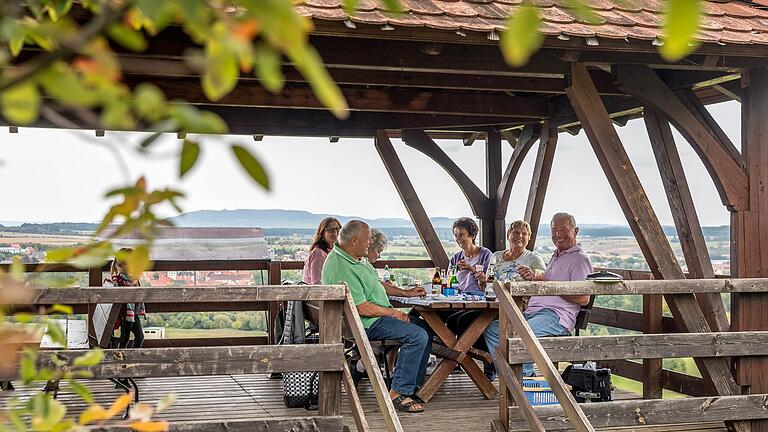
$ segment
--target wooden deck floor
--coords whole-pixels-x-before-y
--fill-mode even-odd
[[[238,420],[271,417],[299,417],[315,414],[302,409],[288,409],[283,405],[281,381],[269,379],[265,374],[248,375],[153,378],[137,380],[142,401],[154,404],[167,394],[173,392],[177,394],[177,399],[173,406],[155,417],[171,421]],[[403,414],[399,417],[406,431],[443,432],[466,430],[489,431],[491,419],[498,419],[498,400],[485,400],[466,375],[455,374],[450,377],[421,414]],[[385,424],[378,411],[372,388],[366,379],[360,383],[359,393],[372,431],[386,431]],[[120,393],[109,381],[87,381],[97,403],[108,406]],[[68,408],[69,413],[78,414],[85,408],[85,403],[63,385],[58,397]],[[15,392],[0,392],[0,404],[10,396],[26,397],[39,390],[40,386],[18,386]],[[355,426],[346,402],[346,395],[343,395],[343,413],[346,425],[354,432]],[[633,398],[635,394],[619,391],[614,396],[618,399]],[[713,425],[723,431],[722,426]]]

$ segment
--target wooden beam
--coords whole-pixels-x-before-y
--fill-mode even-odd
[[[142,348],[200,347],[221,346],[239,346],[262,345],[272,345],[267,336],[241,336],[237,337],[213,337],[191,338],[165,339],[145,339]]]
[[[711,136],[716,138],[720,145],[737,164],[743,168],[745,164],[744,157],[736,147],[711,114],[706,108],[701,100],[691,89],[681,89],[674,92],[675,94],[686,107],[709,132]],[[739,81],[736,80],[737,86]]]
[[[760,293],[768,291],[768,279],[731,279],[719,278],[710,280],[626,280],[608,284],[589,281],[546,281],[528,282],[524,281],[508,284],[507,290],[514,296],[553,295],[567,296],[576,295],[639,295],[654,294],[679,295],[697,293]],[[685,331],[685,327],[680,327],[680,331]],[[708,328],[704,328],[702,332],[707,332]]]
[[[768,273],[768,253],[764,248],[768,247],[768,192],[765,187],[768,182],[768,81],[768,73],[762,69],[751,69],[742,73],[742,149],[749,181],[749,211],[739,211],[734,216],[735,222],[732,227],[734,234],[732,238],[732,271],[740,277],[765,277]],[[732,317],[734,328],[739,330],[768,329],[768,293],[756,293],[754,294],[740,294],[732,299]],[[761,392],[768,387],[768,359],[763,358],[745,359],[737,361],[737,373],[742,384],[749,385],[751,392]],[[768,430],[765,423],[753,424],[754,429],[762,431]]]
[[[572,87],[567,88],[567,93],[582,124],[593,148],[651,270],[657,278],[683,279],[684,275],[628,156],[615,130],[584,65],[576,63],[572,67]],[[709,326],[692,293],[665,297],[674,317],[681,327],[690,332],[709,332]],[[724,359],[703,359],[697,363],[702,374],[711,378],[719,393],[725,395],[740,394],[741,390],[733,378],[728,362]],[[675,101],[679,102],[650,70],[641,68],[629,77],[624,66],[619,69],[618,76],[622,78],[622,85],[629,87],[638,83],[628,84],[627,79],[645,78],[639,88],[647,92],[655,91],[663,95],[671,94]],[[747,430],[747,424],[734,424],[738,430]]]
[[[318,402],[318,413],[322,416],[335,416],[341,414],[341,391],[343,366],[336,370],[320,370],[319,377]],[[341,343],[342,339],[343,305],[347,298],[340,301],[327,301],[320,303],[319,330],[319,347]],[[309,353],[304,359],[312,359],[308,364],[313,365],[316,358]],[[343,364],[346,360],[342,352],[341,359]]]
[[[343,416],[337,416],[327,417],[317,416],[309,417],[283,418],[256,419],[252,420],[228,420],[214,421],[182,422],[173,421],[168,424],[168,432],[228,432],[238,430],[254,432],[275,432],[280,431],[303,432],[340,432],[349,430],[343,424]],[[91,429],[95,432],[132,432],[136,430],[126,426],[102,426]]]
[[[601,325],[639,332],[644,332],[644,313],[598,307],[593,307],[589,317],[589,324]],[[680,330],[672,317],[661,316],[661,331],[658,333],[680,333]]]
[[[540,137],[542,131],[540,125],[529,124],[524,127],[515,147],[512,155],[506,167],[505,171],[498,188],[495,193],[496,199],[499,204],[499,209],[497,213],[497,217],[502,217],[506,214],[512,189],[517,175],[523,163],[525,157],[533,145]],[[503,213],[499,212],[503,209]]]
[[[689,375],[667,369],[662,369],[662,379],[663,389],[691,396],[711,396],[717,394],[712,386],[711,383],[699,377]],[[643,365],[637,362],[626,360],[604,360],[598,362],[599,367],[605,367],[611,369],[611,374],[628,378],[637,381],[642,382],[643,378]]]
[[[486,194],[489,210],[487,214],[480,218],[481,245],[491,250],[501,250],[505,249],[505,218],[507,211],[507,205],[497,200],[497,192],[504,180],[502,177],[502,160],[501,137],[500,133],[495,130],[490,130],[487,135],[485,154]]]
[[[542,211],[552,167],[558,136],[558,129],[549,127],[547,122],[545,122],[545,127],[539,146],[533,172],[527,201],[524,215],[524,219],[530,224],[531,230],[531,235],[527,247],[530,250],[534,250],[536,240],[540,224],[541,216]]]
[[[241,374],[299,371],[341,371],[344,360],[343,355],[343,343],[321,345],[247,346],[161,348],[133,349],[114,349],[104,350],[104,359],[100,364],[81,368],[91,372],[94,379],[146,377],[189,376]],[[43,352],[37,357],[38,367],[54,367],[54,363],[62,359],[70,363],[83,354],[83,350],[57,350],[47,355]],[[10,376],[3,376],[4,379],[15,379],[19,372],[15,370],[10,372]],[[306,358],[312,358],[313,362],[307,362]]]
[[[500,319],[508,319],[514,328],[517,335],[522,341],[526,349],[526,354],[530,353],[531,357],[545,377],[572,425],[578,432],[595,431],[571,393],[566,387],[560,374],[553,364],[548,354],[543,348],[541,343],[545,338],[539,339],[534,335],[523,314],[512,298],[497,280],[493,286],[499,300],[499,309]]]
[[[476,216],[480,218],[486,216],[489,212],[488,198],[485,194],[469,177],[429,136],[426,132],[418,130],[402,130],[402,141],[410,147],[416,149],[430,158],[443,168],[457,184],[468,201],[470,207]]]
[[[475,141],[481,137],[482,133],[480,132],[473,132],[465,135],[464,139],[463,137],[463,142],[464,146],[471,146]]]
[[[503,94],[480,94],[463,91],[410,89],[404,88],[376,88],[340,87],[341,91],[351,111],[432,114],[471,116],[502,116],[537,119],[546,116],[545,99],[540,97],[514,96]],[[326,106],[318,99],[310,86],[299,84],[287,86],[278,93],[271,93],[258,82],[242,82],[230,93],[215,102],[211,102],[202,91],[199,81],[195,79],[155,77],[150,81],[164,92],[169,100],[183,100],[187,103],[224,106],[245,107],[309,109],[327,110]],[[136,86],[140,81],[131,78],[126,81],[129,86]]]
[[[643,359],[642,384],[644,399],[661,399],[663,386],[662,375],[663,366],[661,357]],[[662,333],[663,314],[663,299],[661,295],[645,295],[643,298],[643,318],[642,331],[646,334],[657,334]]]
[[[542,338],[538,341],[552,361],[577,361],[600,360],[706,357],[753,356],[768,355],[768,331],[751,331],[747,332],[655,334],[600,336],[574,336],[550,338]],[[530,363],[535,355],[528,350],[527,344],[520,338],[509,339],[509,363],[514,364]]]
[[[370,428],[366,418],[364,410],[348,364],[345,362],[343,366],[343,375],[345,391],[347,395],[350,407],[358,432],[369,432]]]
[[[742,102],[742,90],[740,84],[740,80],[737,80],[725,82],[711,86],[716,90],[735,101]]]
[[[436,266],[442,268],[448,268],[449,261],[445,251],[407,174],[385,131],[379,131],[375,141],[375,146],[402,200],[431,259]]]
[[[748,209],[747,178],[742,168],[718,139],[712,136],[710,129],[698,121],[696,117],[650,68],[640,65],[616,65],[613,69],[619,87],[641,101],[647,106],[651,106],[664,114],[696,150],[707,168],[719,192],[724,205],[738,209]]]
[[[529,431],[545,432],[545,428],[533,409],[523,389],[523,385],[507,362],[501,352],[496,351],[496,355],[495,364],[498,372],[502,376],[507,388],[517,404],[518,411],[526,421]]]
[[[628,426],[643,427],[670,424],[734,421],[749,419],[768,419],[768,395],[762,394],[745,396],[731,396],[649,400],[632,400],[588,403],[581,405],[587,418],[596,428],[621,427]],[[536,413],[542,420],[546,430],[569,430],[573,428],[560,406],[534,406]],[[526,431],[526,425],[517,409],[511,409],[510,431]]]
[[[329,300],[339,300],[343,297],[346,288],[342,285],[264,286],[160,287],[122,287],[119,291],[112,288],[30,288],[28,292],[32,299],[25,304],[35,305],[58,304],[120,303],[138,302],[149,303],[191,303],[202,302],[219,303],[306,300],[324,301]],[[0,298],[0,304],[11,304],[12,300],[7,298]]]
[[[695,279],[714,279],[714,272],[708,250],[682,164],[669,123],[663,115],[651,107],[646,107],[644,118],[651,144],[674,221],[689,273],[688,277]],[[723,301],[719,294],[702,294],[695,296],[710,326],[713,331],[728,331],[729,325]]]
[[[347,291],[347,297],[344,303],[344,312],[347,324],[353,335],[360,351],[361,359],[367,371],[369,371],[369,377],[376,399],[379,410],[384,418],[386,426],[388,432],[403,432],[403,428],[390,398],[388,390],[384,382],[383,377],[369,340],[361,322],[360,317],[351,294]]]

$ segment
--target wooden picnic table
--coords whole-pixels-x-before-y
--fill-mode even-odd
[[[423,401],[429,401],[446,380],[458,364],[463,369],[478,388],[486,399],[491,399],[497,395],[498,391],[491,381],[487,378],[470,354],[473,345],[493,320],[498,318],[498,302],[482,300],[468,300],[458,297],[397,297],[391,296],[390,300],[394,307],[412,307],[425,321],[446,347],[446,354],[418,392],[417,394]],[[461,336],[457,337],[447,326],[439,313],[447,310],[482,310],[480,314],[473,320]]]

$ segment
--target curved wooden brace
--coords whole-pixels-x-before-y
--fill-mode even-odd
[[[440,147],[423,131],[419,130],[402,130],[402,139],[406,145],[419,151],[429,157],[436,162],[452,177],[464,194],[476,216],[483,218],[488,215],[489,211],[488,197]]]
[[[720,195],[724,205],[739,210],[749,209],[748,182],[746,174],[740,161],[735,160],[731,152],[713,133],[712,129],[701,121],[697,114],[690,111],[686,106],[651,69],[643,65],[614,65],[612,70],[617,81],[617,86],[646,105],[651,106],[664,113],[691,145],[700,157],[711,176]]]
[[[527,124],[524,128],[514,147],[513,153],[508,163],[504,174],[496,192],[496,199],[497,203],[496,210],[496,218],[504,218],[506,214],[512,188],[517,175],[525,157],[535,142],[540,138],[541,132],[541,126],[538,124]]]

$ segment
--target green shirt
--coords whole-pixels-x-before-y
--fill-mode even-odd
[[[356,305],[369,302],[385,308],[392,308],[383,285],[379,281],[377,273],[371,264],[357,260],[344,251],[337,243],[328,256],[324,264],[322,272],[322,284],[333,284],[346,283]],[[360,317],[365,329],[369,328],[379,317]]]

